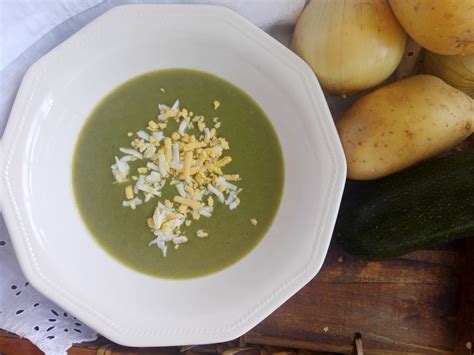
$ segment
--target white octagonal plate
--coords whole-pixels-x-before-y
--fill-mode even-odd
[[[342,148],[323,94],[313,73],[307,65],[289,50],[237,14],[225,8],[199,5],[130,5],[113,8],[46,55],[29,69],[20,87],[1,145],[2,210],[21,266],[27,277],[38,290],[105,336],[119,343],[134,346],[156,346],[218,342],[238,337],[261,321],[314,277],[320,269],[328,248],[344,185],[346,169]],[[212,275],[188,280],[165,280],[144,275],[122,265],[100,248],[83,224],[74,202],[71,184],[71,157],[78,134],[84,121],[97,102],[106,94],[124,81],[144,72],[171,67],[193,68],[216,74],[241,88],[254,98],[272,121],[281,142],[285,164],[285,184],[281,205],[272,227],[256,248],[236,264]]]

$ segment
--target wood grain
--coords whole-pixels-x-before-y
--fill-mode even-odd
[[[465,241],[466,243],[464,248],[462,249],[464,253],[461,278],[460,299],[460,305],[457,320],[457,329],[454,354],[472,355],[474,347],[474,238],[470,238]],[[469,342],[471,345],[471,352],[466,346]]]
[[[452,353],[454,347],[458,307],[459,263],[457,250],[437,250],[412,253],[402,257],[380,262],[368,262],[345,253],[333,245],[318,276],[279,309],[245,336],[247,342],[268,343],[275,339],[286,339],[285,345],[292,345],[324,351],[330,351],[343,353],[351,351],[355,332],[362,335],[365,353],[422,353],[445,354]]]

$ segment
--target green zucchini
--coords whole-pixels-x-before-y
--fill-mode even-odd
[[[372,260],[377,260],[400,255],[416,250],[464,237],[474,236],[474,150],[468,150],[449,154],[439,158],[430,160],[405,171],[378,180],[368,181],[348,181],[344,193],[334,233],[335,239],[347,252]]]

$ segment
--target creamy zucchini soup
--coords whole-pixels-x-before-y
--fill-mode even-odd
[[[230,83],[211,74],[187,69],[170,69],[147,73],[127,81],[102,99],[90,115],[80,133],[74,154],[72,180],[76,202],[84,222],[99,244],[115,258],[135,270],[159,277],[170,278],[187,278],[200,276],[220,270],[236,262],[256,246],[269,228],[278,209],[282,193],[284,176],[282,152],[274,129],[263,111],[251,97]]]

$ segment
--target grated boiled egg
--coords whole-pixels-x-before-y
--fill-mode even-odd
[[[241,180],[239,173],[224,174],[223,170],[232,162],[232,157],[224,152],[231,148],[225,137],[218,137],[217,130],[221,124],[218,117],[213,117],[214,128],[208,128],[203,115],[197,115],[185,108],[180,107],[180,101],[176,100],[172,105],[158,104],[159,113],[156,120],[149,120],[146,129],[128,133],[129,138],[136,135],[128,147],[119,148],[120,152],[127,154],[120,158],[115,157],[115,162],[111,167],[116,183],[126,182],[130,169],[129,162],[144,161],[143,165],[137,168],[138,176],[131,176],[135,184],[125,186],[125,198],[121,205],[133,209],[155,197],[160,198],[162,189],[168,181],[170,185],[176,187],[175,194],[171,200],[158,201],[152,216],[146,219],[146,224],[155,237],[149,244],[157,246],[165,257],[168,251],[167,243],[172,242],[175,249],[188,242],[188,238],[181,233],[181,228],[190,226],[193,220],[198,220],[202,217],[211,219],[216,205],[214,198],[222,205],[234,210],[241,203],[238,194],[243,190],[234,183]],[[167,136],[163,130],[167,128],[170,119],[178,122],[177,130]],[[196,232],[196,238],[206,238],[209,234],[200,228]],[[216,100],[212,103],[216,111],[219,107],[220,102]],[[253,218],[250,222],[255,226],[258,222]],[[201,136],[195,136],[192,132],[201,132]]]

